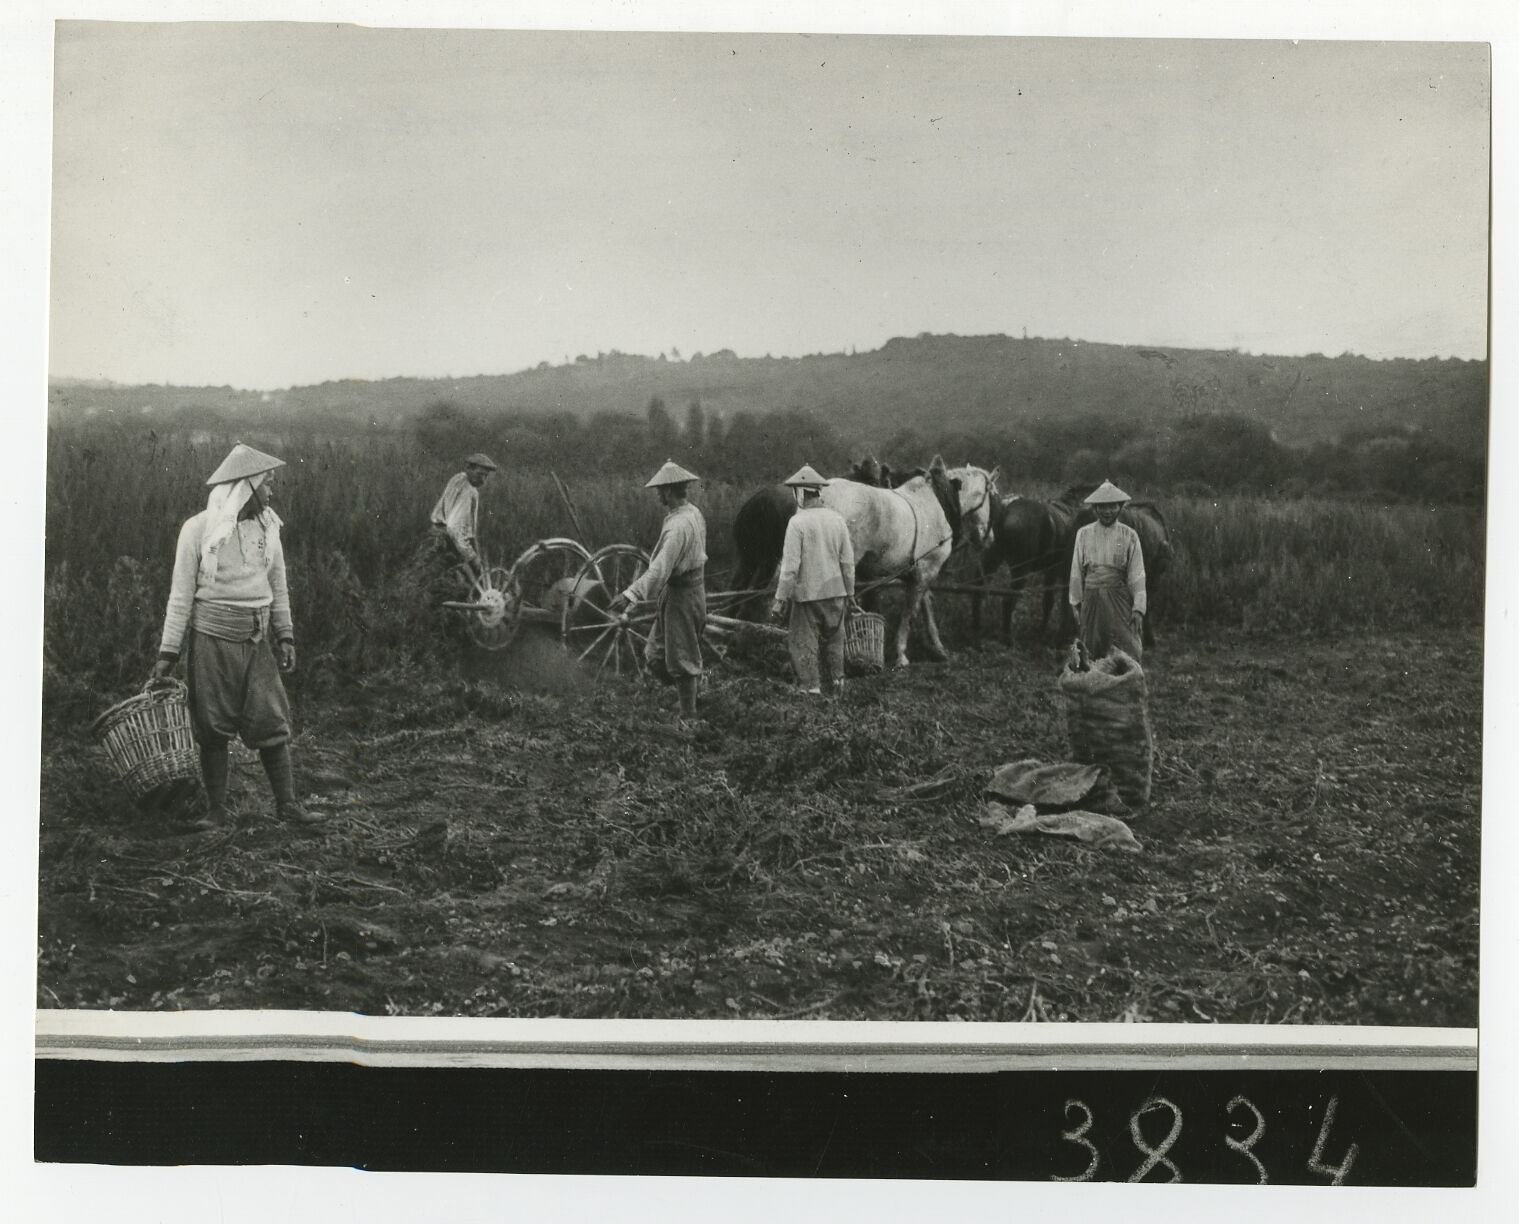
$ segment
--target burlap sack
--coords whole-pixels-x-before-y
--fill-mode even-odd
[[[1130,655],[1118,650],[1092,663],[1089,671],[1077,672],[1065,667],[1058,681],[1064,700],[1072,760],[1082,763],[1106,766],[1118,794],[1129,807],[1140,807],[1149,802],[1153,761],[1153,742],[1147,709],[1147,687],[1143,669]]]

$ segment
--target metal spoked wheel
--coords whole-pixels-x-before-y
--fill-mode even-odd
[[[473,611],[467,622],[467,631],[472,641],[483,649],[493,651],[506,648],[516,636],[520,622],[519,607],[511,589],[511,571],[502,566],[488,566],[472,584],[469,596]]]
[[[648,569],[649,555],[634,545],[618,544],[603,548],[589,558],[577,578],[573,597],[563,608],[561,624],[562,641],[573,658],[601,674],[636,677],[647,671],[644,655],[654,620],[654,605],[638,604],[620,616],[607,610],[611,600]]]
[[[592,554],[574,539],[551,538],[535,542],[519,556],[512,566],[508,597],[516,604],[518,621],[531,625],[559,627],[564,606],[573,600],[577,578]]]

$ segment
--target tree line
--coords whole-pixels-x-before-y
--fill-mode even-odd
[[[1171,492],[1201,495],[1241,492],[1282,496],[1363,495],[1394,500],[1476,504],[1485,498],[1485,459],[1414,426],[1383,425],[1347,431],[1334,440],[1295,446],[1280,443],[1267,425],[1242,413],[1206,409],[1190,411],[1159,427],[1124,415],[1090,412],[998,427],[959,428],[899,427],[868,443],[849,439],[829,422],[805,411],[710,413],[697,398],[676,409],[654,396],[641,416],[607,411],[585,418],[569,413],[486,413],[440,399],[427,406],[414,421],[415,438],[426,453],[443,460],[476,449],[497,447],[511,464],[580,475],[600,473],[634,477],[671,458],[708,478],[759,484],[780,480],[804,461],[837,476],[868,453],[899,471],[924,465],[937,453],[953,464],[999,465],[1005,488],[1016,490],[1021,483],[1095,484],[1110,478],[1150,493]]]

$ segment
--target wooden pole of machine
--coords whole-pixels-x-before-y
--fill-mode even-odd
[[[589,543],[575,506],[564,483],[552,469],[550,474],[565,505],[578,538],[581,543],[589,547]]]

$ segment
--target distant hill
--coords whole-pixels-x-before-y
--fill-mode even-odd
[[[1466,454],[1485,453],[1488,427],[1488,362],[1445,358],[1374,360],[1354,355],[1283,357],[1224,351],[1096,344],[1064,339],[924,334],[891,340],[875,351],[786,358],[739,358],[729,350],[682,360],[611,352],[509,374],[440,379],[348,380],[270,392],[247,392],[225,387],[120,386],[97,380],[54,380],[50,386],[50,419],[58,426],[96,417],[149,419],[157,427],[224,429],[237,424],[275,429],[295,423],[338,431],[399,429],[439,402],[472,414],[569,414],[581,419],[607,413],[643,417],[652,399],[662,400],[677,417],[696,400],[710,419],[798,411],[825,421],[846,442],[868,446],[900,430],[970,434],[981,428],[1005,433],[1080,417],[1101,417],[1159,429],[1187,415],[1207,411],[1245,414],[1270,429],[1278,443],[1293,447],[1394,431],[1425,433]]]

